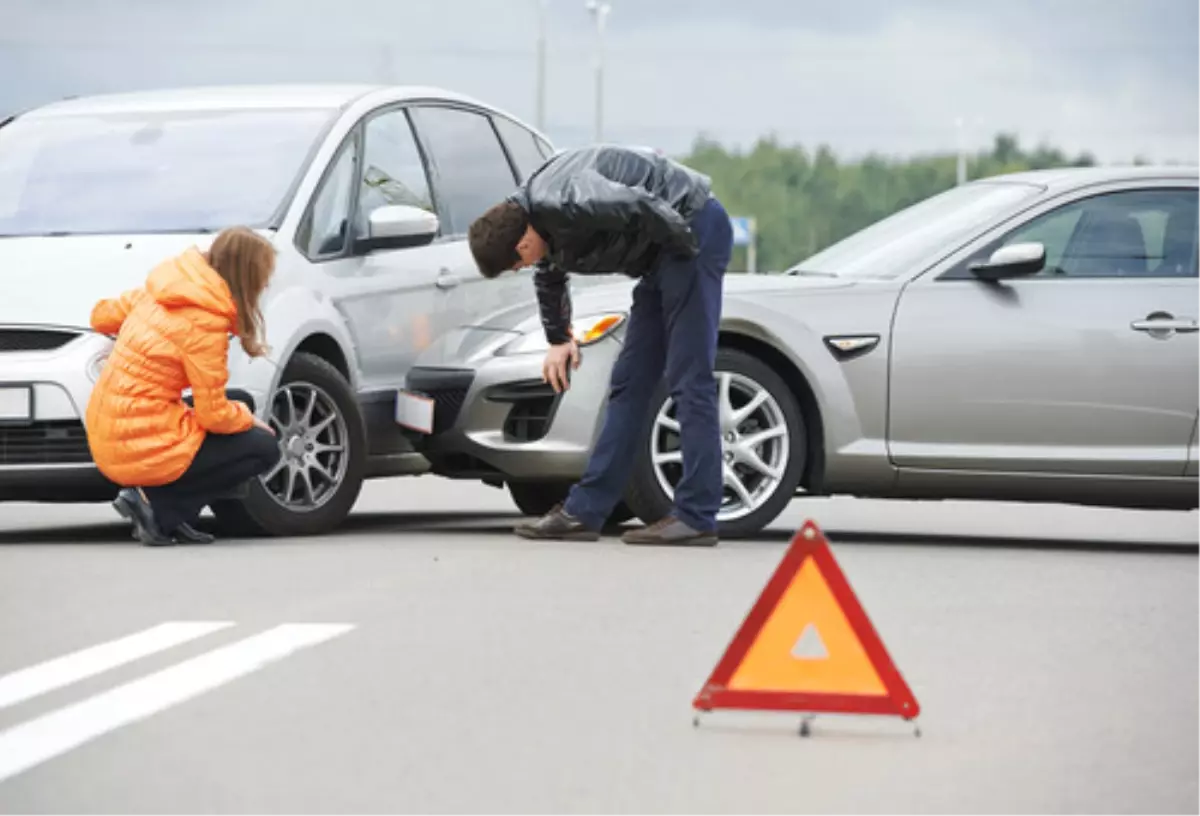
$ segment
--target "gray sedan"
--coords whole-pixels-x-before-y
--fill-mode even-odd
[[[1102,168],[1016,174],[965,184],[916,204],[818,253],[783,274],[727,276],[717,370],[725,462],[725,497],[719,516],[722,536],[750,535],[772,522],[797,492],[879,497],[993,499],[1153,508],[1197,507],[1197,171],[1177,168]],[[538,515],[557,503],[582,472],[601,423],[610,370],[620,347],[632,283],[624,279],[575,290],[575,330],[584,358],[568,392],[556,396],[540,379],[545,342],[535,309],[526,302],[453,330],[429,347],[408,375],[396,409],[436,473],[507,486],[521,511]],[[672,396],[660,384],[615,522],[635,516],[650,522],[667,513],[682,466]]]

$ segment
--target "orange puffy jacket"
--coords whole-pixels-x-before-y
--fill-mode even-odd
[[[86,414],[87,439],[95,462],[102,473],[122,486],[157,486],[175,481],[188,469],[207,432],[229,434],[248,430],[254,422],[248,406],[225,398],[230,333],[236,324],[236,307],[227,284],[208,264],[200,251],[194,248],[157,266],[148,277],[145,288],[124,293],[118,299],[99,301],[91,315],[91,326],[100,333],[117,335],[116,343],[92,393]],[[191,386],[195,410],[182,403],[182,391]]]

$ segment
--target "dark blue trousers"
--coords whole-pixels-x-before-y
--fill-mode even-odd
[[[675,488],[674,516],[699,531],[714,531],[723,491],[722,459],[717,388],[714,374],[724,275],[732,253],[732,230],[727,212],[713,197],[690,224],[700,246],[697,258],[681,261],[668,258],[635,286],[624,345],[614,366],[603,427],[582,479],[571,489],[563,510],[593,529],[599,529],[623,496],[638,445],[647,443],[645,429],[653,395],[664,374],[680,426],[683,477]]]

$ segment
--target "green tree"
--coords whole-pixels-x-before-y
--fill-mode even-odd
[[[729,149],[702,134],[682,161],[712,177],[715,192],[733,215],[756,217],[758,229],[758,267],[761,271],[785,269],[834,242],[898,210],[952,187],[957,182],[956,155],[942,154],[900,159],[871,154],[852,162],[841,161],[827,145],[819,145],[811,152],[801,145],[783,145],[774,135],[761,138],[747,153]],[[1030,151],[1023,150],[1015,134],[997,133],[990,149],[968,157],[968,176],[973,179],[1020,171],[1095,165],[1095,158],[1086,152],[1072,158],[1059,149],[1043,144]],[[737,251],[732,264],[733,271],[746,270],[745,252]]]

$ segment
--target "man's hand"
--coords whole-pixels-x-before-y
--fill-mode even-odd
[[[268,431],[272,436],[276,436],[276,431],[267,423],[255,415],[253,418],[253,426]]]
[[[574,369],[578,369],[580,364],[580,355],[577,343],[573,340],[564,343],[551,346],[546,355],[543,365],[543,381],[549,383],[556,393],[561,393],[569,389],[568,370],[568,364]]]

